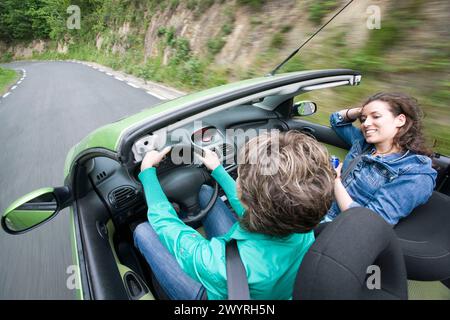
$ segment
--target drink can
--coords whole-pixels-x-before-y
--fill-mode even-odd
[[[333,155],[332,155],[330,159],[332,167],[335,168],[337,168],[339,165],[339,158],[337,156]]]

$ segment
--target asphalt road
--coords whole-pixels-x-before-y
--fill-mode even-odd
[[[4,67],[26,70],[26,75],[22,82],[8,95],[0,100],[0,214],[15,199],[38,188],[63,185],[63,168],[66,155],[70,148],[94,129],[157,104],[160,100],[148,94],[144,90],[135,88],[117,80],[113,77],[84,65],[70,62],[22,62],[2,65]],[[69,212],[65,209],[53,220],[23,235],[11,236],[0,230],[0,299],[75,299],[74,292],[68,289],[66,285],[69,275],[67,271],[72,262],[71,244],[69,234]]]

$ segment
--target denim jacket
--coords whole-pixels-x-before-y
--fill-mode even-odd
[[[353,169],[344,177],[342,182],[353,201],[349,207],[366,207],[381,215],[389,224],[396,225],[400,219],[409,215],[414,208],[426,202],[430,197],[434,189],[437,172],[431,167],[431,159],[426,156],[416,154],[409,150],[404,153],[391,154],[386,156],[372,156],[375,146],[367,143],[361,131],[346,121],[337,111],[331,115],[330,120],[331,126],[338,136],[352,146],[346,156],[343,164],[342,173],[344,173],[353,159],[361,154],[362,156]],[[333,219],[341,212],[335,200],[327,213],[326,220]]]

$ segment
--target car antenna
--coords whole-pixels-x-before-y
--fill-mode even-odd
[[[274,69],[269,73],[265,76],[272,76],[286,63],[295,55],[296,55],[299,50],[304,46],[316,35],[327,25],[338,15],[347,7],[354,1],[352,0],[351,0],[341,9],[327,22],[322,26],[311,36],[298,48],[293,52],[281,63]]]

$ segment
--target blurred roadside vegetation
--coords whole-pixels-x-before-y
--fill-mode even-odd
[[[17,80],[18,76],[17,72],[13,70],[0,67],[0,96],[4,94],[12,83],[13,83]]]
[[[235,10],[229,6],[224,6],[227,18],[219,34],[208,39],[203,57],[195,54],[190,46],[189,39],[179,36],[173,27],[160,26],[157,32],[159,56],[144,58],[145,36],[153,14],[166,10],[175,10],[181,5],[199,16],[215,3],[225,4],[225,0],[25,0],[1,0],[0,5],[0,40],[12,44],[39,39],[50,39],[46,52],[33,54],[33,59],[75,59],[96,62],[134,75],[144,79],[164,83],[189,92],[219,85],[232,81],[264,75],[285,58],[280,53],[287,45],[292,25],[285,25],[272,34],[266,49],[257,55],[249,68],[233,68],[215,65],[215,58],[221,51],[235,26]],[[309,43],[304,49],[278,72],[287,72],[314,69],[349,68],[361,71],[363,78],[360,86],[322,90],[302,95],[302,100],[310,99],[318,104],[318,113],[308,119],[328,126],[329,113],[344,107],[358,105],[367,97],[379,91],[400,91],[410,94],[418,99],[425,113],[425,131],[434,150],[450,156],[450,43],[449,39],[412,45],[418,49],[402,52],[402,48],[411,44],[412,36],[425,21],[423,13],[429,2],[423,0],[402,0],[389,2],[389,8],[382,17],[382,29],[371,30],[366,41],[355,49],[349,41],[349,29],[327,27],[327,37],[321,37],[321,50],[313,50]],[[305,2],[308,20],[316,27],[320,26],[329,15],[348,2],[343,0],[313,0]],[[79,5],[82,13],[82,29],[69,31],[66,26],[68,5]],[[247,7],[256,13],[264,10],[264,5],[273,0],[236,0],[234,5]],[[131,33],[124,39],[117,30],[127,21],[136,32]],[[264,28],[264,21],[256,14],[251,17],[251,24],[256,28]],[[68,52],[57,53],[58,43],[68,43]],[[120,42],[126,48],[120,53],[110,49]],[[10,52],[0,57],[0,62],[11,61],[13,57]],[[98,50],[95,43],[99,35],[103,38],[102,49]],[[166,62],[163,53],[170,49],[170,59]],[[319,40],[318,36],[311,44]],[[299,39],[299,45],[305,39]]]

